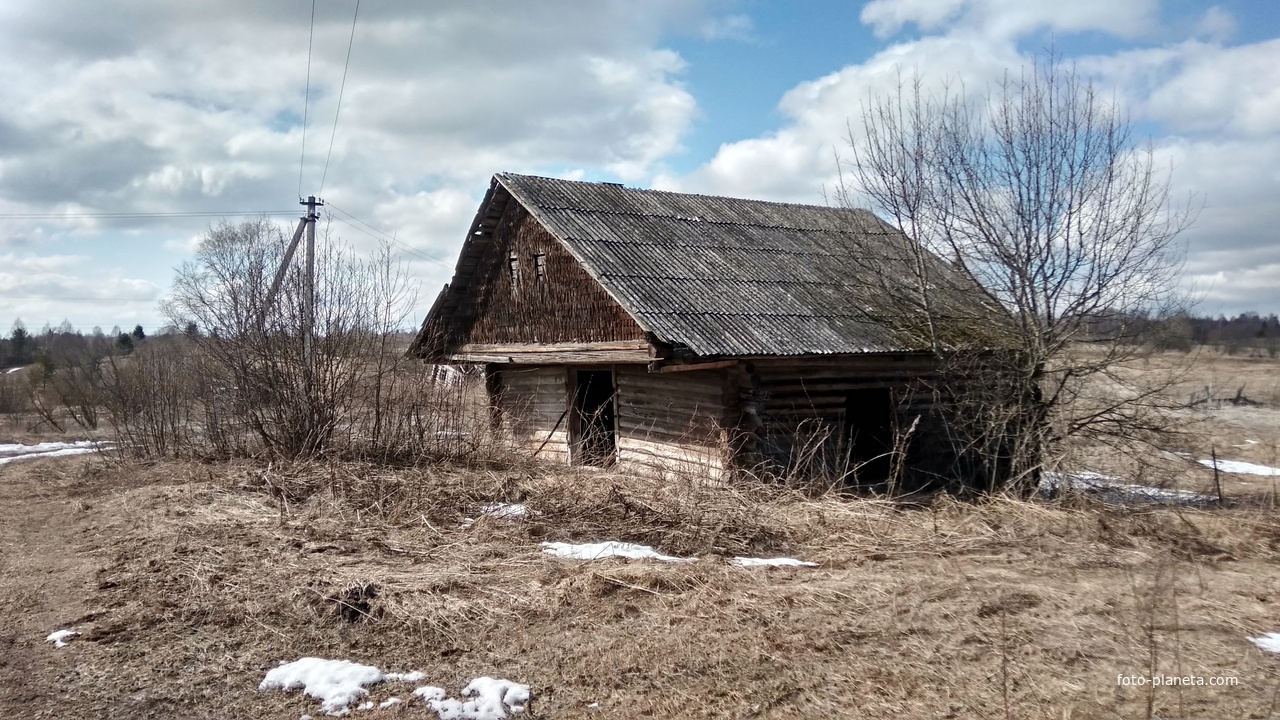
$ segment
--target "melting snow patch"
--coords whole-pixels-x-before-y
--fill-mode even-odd
[[[495,503],[484,506],[481,511],[483,515],[501,519],[510,519],[523,518],[528,516],[528,510],[526,506],[522,504]]]
[[[1274,653],[1280,653],[1280,632],[1271,632],[1259,637],[1251,637],[1247,639],[1263,651]]]
[[[45,641],[53,644],[55,648],[60,648],[64,647],[68,644],[67,639],[80,634],[78,632],[71,630],[64,629],[53,632],[45,638]]]
[[[518,520],[527,517],[529,513],[528,507],[522,504],[494,503],[484,506],[481,510],[481,515],[497,519]],[[459,526],[463,528],[469,527],[475,522],[475,518],[465,518]]]
[[[82,454],[96,451],[100,447],[107,447],[112,443],[99,443],[92,441],[78,441],[69,443],[56,442],[40,443],[33,445],[11,444],[0,444],[0,465],[24,459],[46,458]]]
[[[259,690],[279,689],[284,691],[301,689],[305,694],[321,701],[321,710],[331,716],[341,716],[349,714],[351,704],[369,694],[365,687],[386,681],[417,681],[426,676],[417,672],[402,674],[393,673],[383,674],[377,667],[358,664],[342,660],[329,660],[311,657],[305,657],[291,663],[286,663],[269,671],[259,686]],[[357,709],[372,709],[372,702],[368,702]]]
[[[1199,505],[1212,502],[1216,499],[1209,496],[1181,489],[1163,488],[1121,482],[1116,478],[1098,473],[1085,471],[1076,473],[1066,474],[1045,472],[1041,480],[1041,490],[1050,492],[1062,489],[1084,492],[1094,496],[1103,501],[1117,504],[1148,503],[1167,503],[1183,505]]]
[[[610,557],[621,557],[631,559],[651,559],[668,562],[686,562],[690,559],[664,555],[648,546],[623,542],[608,541],[597,543],[578,544],[555,542],[542,542],[544,552],[559,557],[581,560],[592,560]]]
[[[1240,461],[1223,460],[1219,459],[1216,463],[1217,469],[1222,472],[1238,474],[1247,474],[1267,476],[1280,476],[1280,468],[1277,468]],[[1211,458],[1198,461],[1203,465],[1210,468],[1214,468],[1214,462]]]
[[[397,697],[391,697],[379,704],[379,709],[385,709],[401,703],[402,701]]]
[[[744,567],[777,566],[817,567],[818,563],[783,557],[779,558],[760,558],[734,557],[733,562],[738,565]]]
[[[475,696],[475,699],[461,700],[449,697],[443,688],[426,686],[416,689],[413,694],[426,702],[437,714],[441,720],[503,720],[511,715],[524,712],[531,697],[529,686],[502,679],[482,677],[472,680],[460,693],[465,697]]]

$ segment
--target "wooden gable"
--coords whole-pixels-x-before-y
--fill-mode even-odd
[[[462,361],[507,362],[566,360],[644,361],[650,358],[645,332],[579,263],[572,253],[518,202],[508,202],[478,258],[467,291],[460,297],[456,309],[446,317],[434,316],[426,332],[444,338],[445,358]]]

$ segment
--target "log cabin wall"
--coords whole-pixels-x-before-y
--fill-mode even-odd
[[[495,379],[490,385],[491,400],[500,411],[500,422],[516,443],[518,448],[539,459],[567,464],[570,460],[567,408],[568,404],[568,369],[564,366],[506,366],[490,370]]]
[[[863,459],[856,456],[851,438],[858,428],[850,428],[849,412],[858,412],[857,402],[868,395],[876,397],[875,391],[884,391],[888,420],[895,434],[905,433],[914,424],[903,467],[910,483],[922,486],[935,476],[945,476],[956,460],[947,436],[945,417],[928,380],[935,368],[932,358],[917,355],[867,356],[860,357],[768,359],[744,363],[735,375],[734,382],[740,405],[731,419],[739,429],[739,457],[744,464],[759,463],[777,473],[809,478],[841,478],[857,481],[848,474]]]
[[[645,340],[644,331],[581,265],[519,202],[509,202],[477,264],[473,281],[474,286],[453,314],[445,331],[451,348],[467,344],[533,344]]]
[[[620,469],[658,475],[676,473],[719,481],[728,465],[724,426],[724,374],[720,372],[650,373],[644,365],[617,365],[610,368],[586,367],[573,369],[613,369],[615,383],[617,464]],[[567,464],[571,462],[570,409],[572,368],[565,366],[518,367],[507,365],[491,369],[497,380],[490,385],[505,427],[521,448],[540,459]]]
[[[616,368],[618,427],[618,462],[621,467],[657,475],[672,473],[718,481],[723,479],[728,462],[725,426],[725,373],[713,370],[672,373],[651,373],[642,365],[621,365]]]

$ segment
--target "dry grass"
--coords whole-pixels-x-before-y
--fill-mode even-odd
[[[113,468],[73,459],[24,466],[4,478],[5,503],[47,530],[28,537],[27,555],[6,557],[6,665],[0,667],[0,705],[16,718],[47,710],[61,717],[295,717],[316,707],[299,695],[258,694],[255,685],[274,662],[311,654],[427,671],[432,681],[452,686],[483,673],[532,683],[537,717],[837,717],[1144,717],[1148,714],[1181,717],[1268,717],[1277,687],[1277,662],[1246,643],[1245,636],[1273,630],[1280,593],[1280,522],[1263,510],[1111,509],[1082,502],[1050,506],[998,500],[977,506],[944,500],[908,506],[873,500],[809,499],[781,491],[664,484],[607,474],[580,475],[554,470],[389,469],[357,464],[272,469],[171,463]],[[566,539],[647,541],[668,552],[701,557],[687,565],[618,561],[572,562],[543,555],[537,542]],[[1157,672],[1240,678],[1236,688],[1118,688],[1116,675],[1151,674]],[[819,569],[742,569],[727,563],[727,555],[777,553],[822,562]],[[534,514],[525,522],[483,517],[464,529],[460,522],[491,501],[524,502]],[[56,654],[39,639],[66,624],[86,634]],[[70,561],[55,577],[69,597],[53,602],[45,566]],[[430,717],[424,706],[401,709],[404,717]],[[76,572],[87,586],[74,594]]]
[[[514,470],[459,466],[396,468],[356,462],[281,466],[188,463],[106,464],[97,457],[7,464],[0,475],[0,717],[298,718],[317,704],[296,694],[256,692],[264,672],[278,662],[306,655],[352,659],[398,670],[422,669],[433,683],[453,688],[477,675],[503,676],[534,685],[533,717],[1208,718],[1273,716],[1280,708],[1280,658],[1258,652],[1245,637],[1280,629],[1280,526],[1271,478],[1224,475],[1228,508],[1108,507],[1077,496],[1048,504],[996,499],[974,504],[938,498],[910,503],[804,495],[775,486],[718,487],[680,477],[657,480],[534,466]],[[1195,432],[1184,451],[1280,466],[1280,413],[1275,406],[1200,408],[1183,419]],[[1139,467],[1101,452],[1083,457],[1081,468],[1204,492],[1213,472],[1172,454],[1155,454]],[[641,542],[697,562],[567,561],[544,555],[538,542],[611,540]],[[1210,358],[1180,393],[1207,383],[1265,399],[1276,363],[1242,358]],[[1235,687],[1120,687],[1116,676],[1155,674],[1237,677]],[[822,563],[817,569],[739,568],[728,561],[733,555],[788,555]],[[520,502],[532,511],[525,521],[475,517],[492,502]],[[71,625],[85,634],[57,652],[41,641],[49,631]],[[375,716],[433,718],[424,705],[408,703]],[[374,689],[379,700],[408,687]]]

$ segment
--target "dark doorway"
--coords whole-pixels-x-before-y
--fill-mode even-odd
[[[613,464],[616,454],[614,378],[611,370],[579,370],[576,374],[576,385],[574,395],[574,421],[571,426],[571,442],[574,452],[574,461],[579,464],[607,467]]]
[[[853,466],[859,466],[857,477],[860,484],[887,482],[891,474],[895,410],[891,392],[883,387],[852,390],[846,398],[845,416],[850,458]]]

